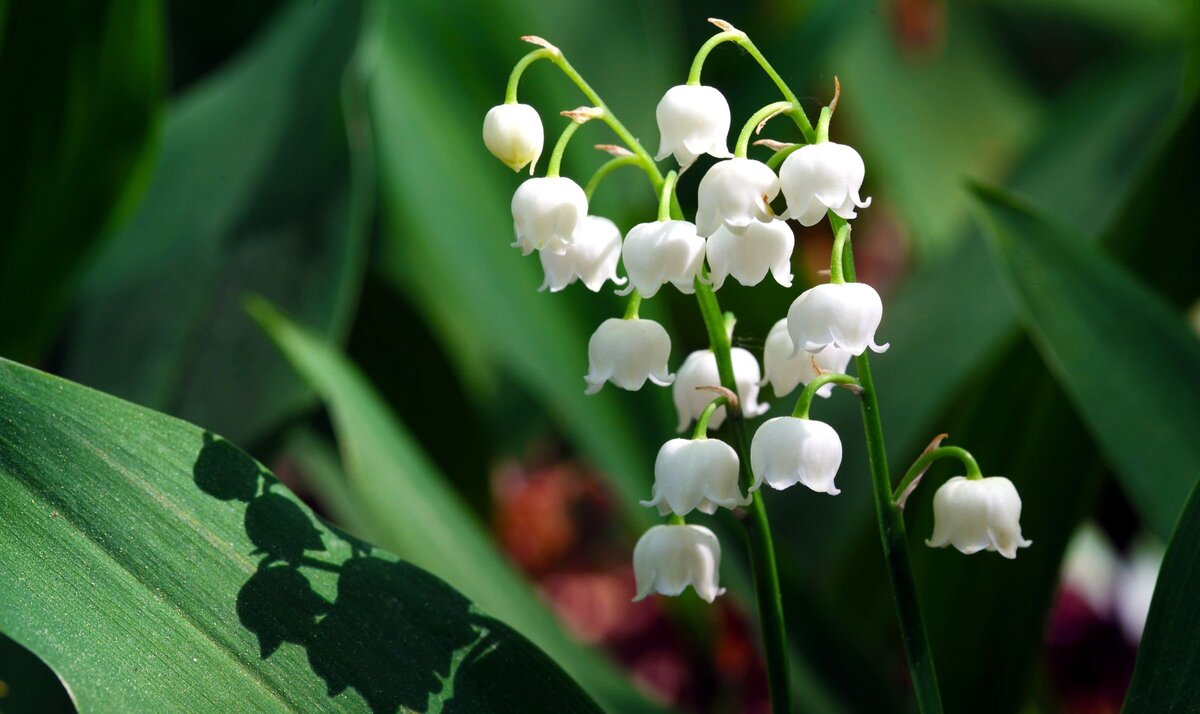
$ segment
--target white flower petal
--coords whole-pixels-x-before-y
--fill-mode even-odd
[[[588,347],[589,371],[585,379],[588,386],[586,393],[593,394],[599,391],[606,381],[626,390],[637,391],[649,380],[661,386],[666,386],[674,380],[667,367],[670,350],[670,337],[662,326],[652,320],[610,318],[600,325],[590,339]]]
[[[673,153],[680,166],[687,167],[700,155],[706,153],[719,158],[731,156],[726,143],[731,121],[729,105],[722,94],[715,88],[704,86],[680,85],[668,90],[658,104],[656,114],[660,135],[660,148],[655,160],[661,160]]]
[[[778,417],[769,420],[759,427],[753,438],[751,446],[751,463],[756,481],[753,491],[764,481],[773,488],[782,490],[799,482],[817,492],[835,495],[840,492],[833,483],[842,458],[842,444],[835,430],[823,422],[792,417]]]
[[[491,153],[515,171],[519,171],[529,164],[531,175],[542,152],[544,143],[544,131],[539,115],[531,105],[513,103],[500,105],[491,108],[485,117],[483,129],[483,138],[486,146]]]

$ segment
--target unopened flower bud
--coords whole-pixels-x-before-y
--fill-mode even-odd
[[[520,248],[525,256],[535,250],[546,250],[559,254],[565,253],[567,246],[573,242],[575,232],[582,220],[587,216],[588,206],[586,195],[576,182],[566,177],[543,177],[526,180],[519,186],[512,199],[512,212],[517,240],[512,245]]]
[[[661,325],[651,320],[610,318],[602,323],[588,341],[589,371],[585,378],[587,385],[586,394],[593,394],[599,391],[607,380],[622,389],[638,391],[648,379],[659,386],[669,386],[676,377],[669,373],[667,365],[671,347],[669,335]]]
[[[728,104],[722,93],[713,87],[703,86],[679,85],[668,90],[657,106],[656,116],[660,134],[660,148],[655,160],[661,160],[672,153],[681,167],[688,167],[699,155],[707,154],[720,158],[731,157],[726,140],[731,122],[731,112]]]
[[[660,449],[655,464],[655,479],[651,500],[639,502],[644,506],[657,507],[660,515],[674,514],[683,516],[695,509],[707,514],[713,514],[718,507],[732,508],[749,504],[750,499],[741,497],[738,480],[740,463],[737,453],[725,442],[714,439],[693,440],[677,438],[667,441]]]
[[[802,147],[788,155],[780,169],[780,184],[788,205],[784,217],[797,219],[803,226],[812,226],[819,222],[828,209],[846,220],[856,218],[855,208],[864,208],[870,205],[871,199],[862,200],[859,194],[865,175],[865,165],[857,151],[848,146],[831,142],[825,142]]]
[[[680,367],[673,389],[673,399],[679,415],[679,432],[683,431],[698,418],[705,408],[715,397],[713,392],[696,388],[721,385],[715,354],[710,350],[700,350],[691,353]],[[741,412],[745,418],[753,418],[766,412],[770,405],[758,403],[759,384],[761,375],[758,363],[751,353],[741,348],[731,348],[731,358]],[[715,410],[708,422],[709,431],[719,428],[726,418],[726,407],[722,406]]]
[[[833,483],[842,458],[842,444],[836,431],[826,423],[812,420],[787,416],[770,419],[760,426],[753,438],[751,446],[751,464],[756,479],[751,491],[760,487],[764,481],[773,488],[781,490],[800,482],[815,492],[836,495],[840,492]]]
[[[933,499],[934,525],[932,536],[925,542],[932,547],[943,547],[951,545],[966,555],[985,550],[996,551],[1006,558],[1015,559],[1018,548],[1030,546],[1033,542],[1023,539],[1019,522],[1022,504],[1015,487],[1009,479],[1002,477],[971,479],[960,476],[950,479],[937,490]]]
[[[578,279],[591,291],[598,292],[606,281],[610,280],[617,285],[624,285],[626,280],[617,276],[616,272],[621,253],[621,232],[610,219],[596,216],[586,216],[575,231],[573,244],[568,245],[564,253],[558,254],[545,250],[538,253],[546,277],[539,290],[560,291]]]
[[[490,152],[513,170],[517,172],[529,164],[531,175],[543,149],[544,143],[544,131],[539,115],[531,105],[512,103],[499,105],[491,108],[486,115],[483,128],[484,143]]]
[[[713,165],[700,181],[697,197],[697,222],[698,232],[705,237],[712,235],[723,225],[734,233],[741,234],[751,223],[771,221],[774,217],[768,204],[779,194],[780,185],[775,173],[764,163],[744,158],[733,158]]]
[[[705,251],[705,240],[696,234],[695,225],[687,221],[669,220],[643,223],[633,227],[627,235],[623,248],[624,263],[630,284],[618,294],[627,294],[635,288],[643,298],[653,297],[664,283],[672,283],[681,293],[690,294],[694,293],[694,281],[702,269]]]
[[[802,349],[812,353],[818,353],[830,346],[840,347],[853,355],[860,355],[869,347],[876,352],[885,352],[889,346],[875,344],[875,333],[882,319],[882,301],[873,287],[863,283],[826,283],[806,290],[790,306],[787,319],[788,330],[797,352]]]
[[[758,285],[770,271],[775,279],[782,287],[791,287],[792,281],[791,259],[794,246],[794,234],[785,221],[775,220],[768,223],[754,222],[745,228],[740,236],[722,226],[708,239],[706,249],[714,289],[719,289],[730,274],[741,284],[748,287]]]
[[[763,362],[764,372],[763,386],[770,382],[777,398],[791,393],[799,384],[806,385],[822,373],[844,374],[852,356],[850,352],[831,344],[815,355],[806,351],[797,351],[789,334],[786,318],[778,321],[772,326],[765,341]],[[818,396],[828,398],[836,385],[829,383],[815,391]]]
[[[673,596],[680,595],[690,584],[701,598],[710,603],[725,590],[718,585],[721,551],[720,544],[714,533],[705,527],[693,525],[657,525],[649,529],[639,540],[634,549],[633,560],[637,591],[634,601],[640,601],[652,593]]]

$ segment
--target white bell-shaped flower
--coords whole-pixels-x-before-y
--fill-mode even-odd
[[[637,391],[649,380],[660,386],[669,386],[676,377],[669,373],[667,365],[671,346],[669,335],[661,325],[651,320],[610,318],[600,325],[590,339],[588,345],[589,371],[585,378],[587,385],[586,394],[593,394],[599,391],[607,380],[622,389]]]
[[[722,225],[738,235],[752,224],[771,221],[774,217],[769,204],[780,192],[780,183],[775,173],[765,163],[745,158],[733,158],[713,165],[701,180],[698,188],[697,209],[697,225],[699,234],[706,237],[713,235]]]
[[[635,288],[643,298],[652,298],[663,284],[670,282],[682,293],[690,294],[694,293],[694,281],[702,269],[705,252],[705,240],[697,234],[694,224],[686,221],[666,220],[639,224],[630,229],[622,249],[625,268],[630,284],[617,294],[625,295]]]
[[[925,542],[932,547],[953,546],[964,554],[972,554],[983,550],[996,551],[1006,558],[1015,559],[1018,548],[1030,546],[1033,542],[1023,539],[1019,521],[1022,505],[1015,487],[1009,479],[1002,477],[971,479],[960,476],[950,479],[937,490],[933,499],[934,525],[932,536]]]
[[[512,212],[517,240],[511,245],[521,248],[524,256],[535,250],[546,250],[560,254],[565,253],[567,246],[573,243],[576,230],[587,215],[588,203],[583,189],[573,180],[563,177],[542,177],[526,180],[519,186],[512,199]]]
[[[842,444],[836,431],[828,424],[814,420],[786,416],[771,419],[762,424],[754,435],[751,446],[751,464],[756,480],[750,491],[756,490],[764,481],[773,488],[781,490],[800,482],[817,493],[840,494],[834,483],[842,458]]]
[[[783,397],[790,393],[800,384],[806,385],[822,373],[844,374],[852,357],[851,353],[832,344],[816,354],[795,350],[792,339],[788,332],[787,318],[778,321],[772,326],[765,341],[763,362],[764,378],[761,386],[770,383],[776,396]],[[836,385],[831,383],[819,387],[816,394],[827,399]]]
[[[545,276],[540,291],[558,292],[580,279],[590,291],[598,292],[606,281],[610,280],[617,285],[624,285],[627,280],[618,277],[616,273],[621,253],[622,238],[619,228],[609,219],[596,216],[586,216],[575,231],[573,243],[569,245],[564,253],[559,254],[544,250],[538,252]]]
[[[701,598],[710,603],[725,590],[718,585],[721,550],[719,541],[711,530],[698,525],[657,525],[650,528],[639,540],[634,549],[633,560],[637,591],[634,601],[640,601],[652,593],[673,596],[680,595],[690,584]]]
[[[785,221],[775,220],[768,223],[755,222],[745,228],[743,234],[738,235],[723,226],[707,239],[706,253],[711,270],[711,278],[715,289],[719,289],[730,274],[743,286],[759,285],[769,271],[782,287],[791,287],[792,281],[791,258],[794,246],[794,234]]]
[[[787,319],[788,331],[794,344],[794,351],[804,350],[816,354],[830,346],[839,347],[856,356],[860,355],[869,347],[876,352],[885,352],[889,344],[875,344],[875,333],[882,319],[882,302],[876,290],[865,283],[827,283],[808,289],[795,299],[789,309]]]
[[[870,206],[871,199],[862,200],[859,194],[865,175],[865,165],[860,155],[852,147],[831,142],[823,142],[802,147],[788,155],[780,168],[779,181],[788,205],[784,218],[795,219],[805,226],[812,226],[819,222],[828,209],[846,220],[856,218],[856,209]]]
[[[688,355],[678,372],[678,376],[673,387],[673,399],[679,415],[678,431],[683,432],[717,396],[711,391],[696,388],[721,385],[715,354],[710,350],[699,350]],[[761,375],[758,363],[752,354],[743,348],[731,348],[731,358],[737,389],[738,400],[744,417],[753,418],[766,412],[770,405],[758,403]],[[726,406],[721,406],[710,416],[707,429],[712,430],[719,428],[726,418]]]
[[[731,113],[728,103],[719,90],[706,86],[680,85],[668,90],[658,104],[656,114],[660,135],[660,148],[655,160],[661,160],[672,153],[681,167],[688,167],[699,155],[708,154],[718,158],[726,158],[732,156],[728,149],[727,138],[731,122]]]
[[[734,449],[724,442],[716,439],[702,439],[694,440],[678,438],[667,441],[660,449],[655,464],[655,478],[651,500],[639,502],[644,506],[656,507],[661,515],[675,514],[683,517],[695,509],[707,514],[713,514],[718,507],[731,508],[750,504],[750,498],[741,496],[738,481],[740,462]]]
[[[537,112],[531,105],[512,103],[495,106],[489,110],[485,117],[483,128],[484,143],[490,152],[513,170],[517,172],[529,164],[531,175],[542,152],[544,144],[544,132],[542,123]]]

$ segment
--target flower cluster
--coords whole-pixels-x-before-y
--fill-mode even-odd
[[[556,145],[545,176],[524,180],[511,200],[516,243],[525,255],[538,251],[545,274],[542,289],[557,292],[578,281],[594,292],[610,280],[630,302],[624,317],[605,319],[589,340],[586,393],[598,393],[606,383],[631,392],[646,385],[671,386],[682,433],[695,423],[691,438],[671,438],[658,451],[650,499],[641,502],[670,520],[644,533],[633,553],[638,600],[652,592],[676,596],[689,585],[706,601],[717,597],[721,547],[712,530],[684,521],[694,510],[705,514],[752,505],[763,484],[782,490],[799,483],[818,493],[838,495],[835,479],[842,460],[842,441],[831,425],[807,417],[814,396],[828,397],[837,384],[861,391],[856,379],[845,374],[852,358],[889,348],[875,340],[884,313],[881,298],[872,286],[855,281],[847,252],[851,220],[872,202],[860,196],[866,168],[856,149],[827,140],[835,101],[823,111],[816,129],[798,120],[805,142],[783,145],[767,163],[746,157],[749,134],[777,115],[803,116],[794,99],[765,107],[748,120],[732,152],[729,147],[731,109],[720,90],[699,83],[695,67],[690,83],[669,88],[658,105],[659,152],[653,160],[581,81],[580,85],[596,105],[562,113],[572,119]],[[793,222],[812,227],[828,215],[835,237],[828,282],[803,290],[766,336],[762,359],[726,341],[688,354],[674,375],[670,372],[671,338],[659,323],[638,316],[640,302],[670,288],[706,299],[731,279],[749,288],[771,276],[781,287],[792,287]],[[967,554],[987,547],[1011,558],[1024,542],[1018,524],[1020,501],[1007,479],[959,479],[942,486],[934,500],[936,524],[930,546],[954,545]],[[639,165],[659,192],[658,219],[633,225],[623,234],[611,220],[589,214],[590,191],[617,164]],[[491,152],[516,171],[535,164],[543,149],[543,124],[533,108],[515,102],[515,79],[510,82],[510,102],[492,109],[484,121],[484,141]],[[579,124],[596,119],[606,122],[628,145],[628,150],[604,146],[616,157],[584,188],[558,173],[562,153]],[[805,385],[792,415],[769,419],[756,430],[747,455],[708,435],[730,419],[750,420],[768,411],[758,392],[769,383],[777,400]],[[715,159],[698,182],[694,222],[683,219],[675,193],[676,177],[705,154]],[[672,156],[679,168],[663,177],[655,163]],[[574,72],[553,47],[548,54],[569,76]],[[715,327],[706,314],[710,335],[733,328]]]

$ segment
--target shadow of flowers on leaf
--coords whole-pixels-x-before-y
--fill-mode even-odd
[[[374,712],[552,711],[553,703],[541,695],[556,667],[506,625],[477,611],[471,602],[437,578],[408,563],[375,556],[370,545],[326,528],[297,503],[277,482],[250,457],[222,438],[207,433],[193,468],[194,484],[216,499],[245,502],[244,525],[254,555],[262,556],[256,571],[241,588],[235,601],[239,622],[257,638],[261,659],[271,658],[285,643],[305,648],[310,669],[323,680],[330,698],[354,689]],[[336,577],[336,593],[331,601],[314,589],[312,579],[319,573]],[[572,683],[566,682],[579,705],[571,710],[592,711],[594,706]],[[334,552],[349,552],[339,559]]]

